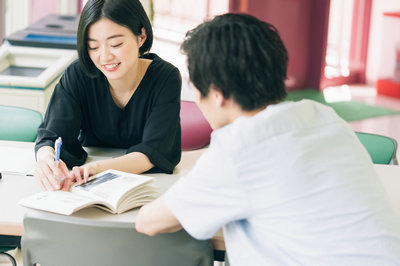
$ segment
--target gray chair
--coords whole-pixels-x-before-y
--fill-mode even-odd
[[[153,265],[173,266],[180,265],[213,266],[213,252],[210,241],[200,241],[193,238],[183,230],[170,234],[161,234],[154,237],[150,237],[139,233],[135,230],[133,223],[123,223],[80,218],[37,211],[29,211],[24,218],[24,232],[21,243],[24,266],[31,266],[37,263],[43,266],[68,266],[72,265],[77,266],[82,265],[87,266],[116,265],[120,266],[127,265],[136,265],[140,266]]]

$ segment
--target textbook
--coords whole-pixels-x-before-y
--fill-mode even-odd
[[[127,173],[115,170],[108,170],[96,175],[87,182],[80,185],[74,184],[69,191],[46,191],[37,193],[21,200],[18,204],[27,207],[52,212],[60,214],[69,215],[77,211],[87,207],[96,207],[107,211],[113,214],[117,214],[122,213],[133,208],[141,206],[154,200],[158,194],[157,189],[152,183],[154,178],[145,176]]]

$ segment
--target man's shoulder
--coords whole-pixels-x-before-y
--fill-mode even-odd
[[[229,150],[238,150],[245,149],[249,146],[255,145],[267,139],[276,139],[286,134],[304,130],[308,131],[317,130],[326,126],[331,125],[336,123],[339,127],[346,127],[344,121],[331,108],[313,101],[303,101],[301,102],[284,102],[274,105],[269,106],[255,115],[250,117],[239,117],[232,123],[220,129],[216,130],[212,133],[212,142],[220,147],[224,147]]]

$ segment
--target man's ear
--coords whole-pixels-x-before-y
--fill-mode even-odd
[[[219,107],[221,107],[225,105],[226,100],[223,95],[222,92],[218,91],[215,91],[215,95],[216,103]]]
[[[210,88],[210,92],[213,97],[215,101],[215,103],[218,107],[222,107],[226,104],[226,100],[223,94],[220,90],[216,90],[213,84],[212,86],[211,84]]]
[[[141,28],[141,33],[138,37],[139,47],[141,47],[144,43],[146,41],[147,37],[146,31],[144,27]]]

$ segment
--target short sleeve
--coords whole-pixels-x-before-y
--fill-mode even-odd
[[[181,139],[180,116],[180,104],[181,82],[181,77],[178,69],[174,67],[169,74],[159,78],[156,85],[160,87],[152,104],[152,110],[144,125],[142,141],[140,143],[128,148],[128,152],[138,151],[144,153],[155,166],[154,172],[160,171],[168,173],[172,173],[175,166],[179,163],[181,155]]]
[[[42,146],[49,146],[53,147],[56,139],[61,135],[63,143],[61,151],[61,159],[66,163],[69,168],[78,165],[82,165],[86,160],[87,154],[82,147],[77,138],[79,134],[82,117],[78,94],[71,90],[76,89],[78,85],[76,81],[77,80],[77,76],[73,66],[69,66],[65,72],[60,81],[56,86],[53,93],[43,121],[38,130],[38,135],[35,147],[35,154]]]
[[[242,219],[247,215],[248,200],[241,185],[234,172],[231,171],[230,162],[224,158],[223,153],[215,151],[210,147],[198,160],[189,174],[181,179],[176,183],[164,194],[163,198],[169,208],[179,221],[183,227],[189,234],[198,239],[208,239],[212,237],[216,231],[229,222]]]

